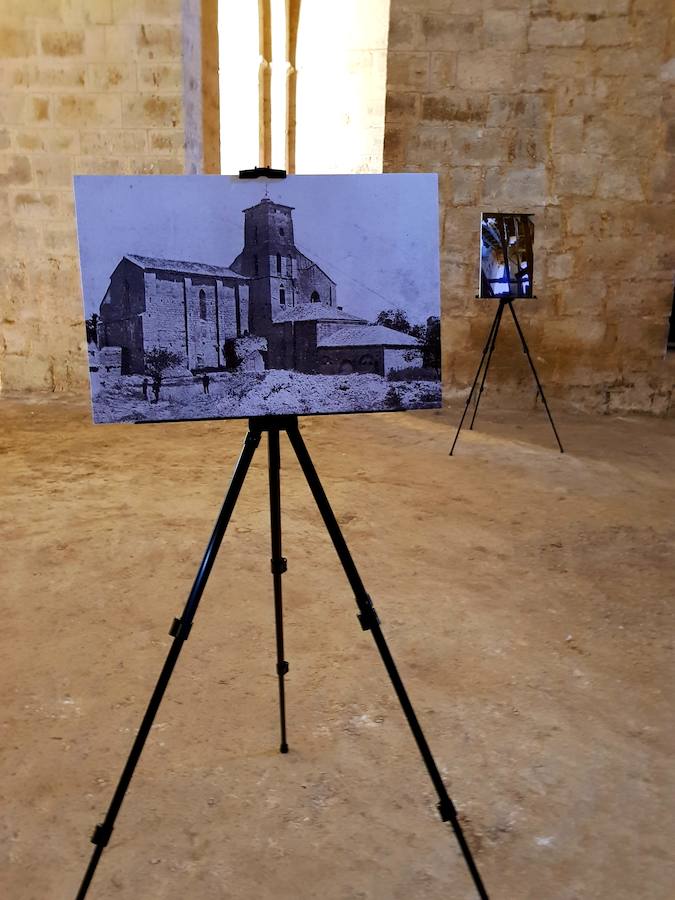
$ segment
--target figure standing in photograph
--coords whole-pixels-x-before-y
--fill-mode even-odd
[[[153,380],[152,387],[154,398],[154,403],[158,403],[160,391],[161,385],[161,376],[157,375]]]
[[[204,373],[202,380],[203,389],[203,393],[207,395],[209,394],[209,389],[210,379],[208,374]]]
[[[149,383],[147,378],[144,378],[142,384],[142,397],[145,401],[146,400],[148,399],[148,383]]]

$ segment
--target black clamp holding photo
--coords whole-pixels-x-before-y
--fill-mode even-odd
[[[239,179],[255,179],[260,177],[264,177],[282,179],[287,177],[286,170],[267,167],[255,167],[251,169],[239,170]]]

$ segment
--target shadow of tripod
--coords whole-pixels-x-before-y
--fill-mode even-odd
[[[473,427],[484,388],[490,363],[495,347],[498,333],[505,307],[508,306],[521,342],[522,348],[526,356],[534,377],[537,387],[537,397],[540,395],[561,453],[564,451],[549,408],[523,332],[517,317],[510,297],[499,298],[499,306],[494,317],[475,377],[449,454],[452,456],[479,380],[480,384],[470,424],[468,429],[473,431]]]

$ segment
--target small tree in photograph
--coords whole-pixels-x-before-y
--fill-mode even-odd
[[[159,397],[159,392],[164,372],[182,361],[179,354],[164,348],[156,347],[145,353],[145,370],[153,378],[153,392],[155,395],[155,402]]]
[[[424,346],[423,345],[424,366],[435,369],[438,373],[440,378],[441,362],[440,318],[433,316],[427,319],[427,323],[423,340]]]
[[[404,333],[411,333],[412,327],[404,310],[400,308],[383,310],[378,314],[374,324],[385,326]]]

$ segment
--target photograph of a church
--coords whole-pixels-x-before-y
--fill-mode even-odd
[[[415,323],[399,305],[387,309],[386,298],[376,316],[341,304],[338,281],[295,245],[293,207],[265,195],[243,211],[243,248],[227,266],[127,252],[117,261],[99,308],[86,319],[94,419],[101,422],[362,411],[383,411],[441,406],[439,317],[429,316]]]

